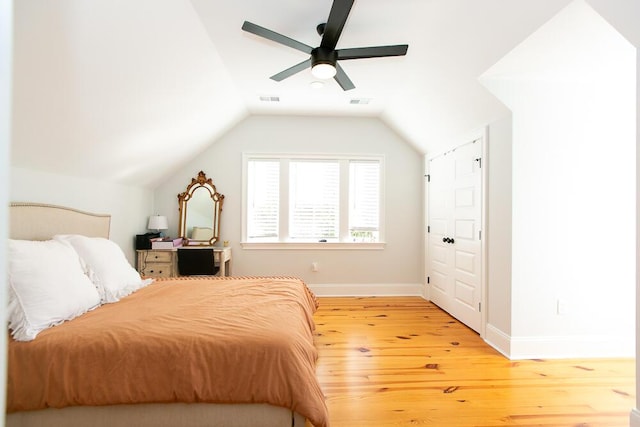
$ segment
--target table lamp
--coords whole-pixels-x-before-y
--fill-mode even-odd
[[[152,215],[149,219],[147,228],[150,230],[154,230],[162,236],[161,230],[165,230],[168,229],[168,222],[166,216]]]

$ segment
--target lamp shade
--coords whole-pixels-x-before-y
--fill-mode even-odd
[[[154,215],[149,217],[148,225],[147,228],[151,230],[163,230],[168,229],[168,222],[166,216]]]

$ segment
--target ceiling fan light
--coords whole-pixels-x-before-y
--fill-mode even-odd
[[[313,66],[311,70],[313,76],[316,78],[325,80],[326,79],[330,79],[336,75],[336,68],[332,64],[326,63],[318,63]]]

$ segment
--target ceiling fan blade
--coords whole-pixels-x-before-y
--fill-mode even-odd
[[[301,51],[310,54],[313,48],[305,44],[285,36],[245,20],[242,26],[243,30],[270,40]]]
[[[321,43],[321,47],[333,50],[336,46],[353,4],[355,0],[334,0],[324,31]]]
[[[270,77],[272,79],[276,81],[281,81],[311,66],[311,59],[308,59],[287,69]]]
[[[364,58],[384,57],[393,56],[401,56],[406,55],[408,49],[408,45],[391,45],[387,46],[382,46],[341,49],[337,50],[338,60],[344,60]]]
[[[349,78],[343,69],[339,64],[336,64],[336,74],[334,78],[344,91],[347,91],[355,88],[355,86]]]

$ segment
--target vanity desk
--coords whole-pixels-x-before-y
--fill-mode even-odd
[[[175,277],[179,276],[177,247],[173,249],[159,249],[137,250],[137,270],[142,276],[149,277]],[[231,263],[232,259],[230,247],[212,247],[215,264],[220,267],[217,276],[231,276]],[[201,249],[203,247],[194,247],[194,250]]]
[[[178,237],[182,238],[183,245],[179,248],[167,249],[147,249],[137,250],[137,270],[141,275],[149,277],[174,277],[182,275],[204,275],[227,276],[231,275],[231,247],[213,246],[219,241],[220,221],[224,195],[218,192],[211,179],[201,170],[196,177],[192,178],[185,191],[178,194],[179,214]],[[181,274],[179,266],[184,267]]]

